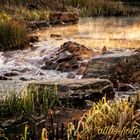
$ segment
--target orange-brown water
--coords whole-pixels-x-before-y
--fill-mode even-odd
[[[77,25],[72,25],[61,27],[51,27],[37,33],[40,37],[42,41],[43,40],[47,39],[49,41],[54,40],[53,44],[57,45],[57,46],[61,45],[64,40],[64,42],[70,40],[83,44],[88,47],[93,48],[99,49],[103,47],[103,46],[107,46],[109,48],[116,48],[120,49],[127,48],[136,48],[140,47],[140,17],[118,17],[120,18],[113,17],[105,18],[102,17],[98,18],[82,18]],[[50,34],[58,34],[62,35],[62,40],[58,40],[50,38]]]
[[[22,78],[23,79],[24,78],[28,80],[28,81],[33,80],[59,80],[66,79],[68,73],[63,73],[56,71],[46,70],[42,70],[41,68],[44,63],[44,59],[55,47],[59,47],[61,45],[65,42],[70,40],[73,41],[77,42],[91,48],[101,50],[102,46],[107,46],[107,48],[120,49],[132,48],[136,48],[140,47],[140,18],[138,17],[132,17],[134,18],[128,17],[130,18],[82,18],[77,25],[73,25],[57,27],[48,27],[44,30],[40,31],[34,34],[40,35],[39,36],[41,41],[34,44],[34,48],[30,48],[26,50],[11,51],[5,52],[0,52],[0,76],[4,76],[2,75],[13,72],[17,72],[18,74],[17,76],[13,76],[12,79],[16,81],[17,81]],[[59,38],[50,38],[50,34],[59,34],[63,36]],[[128,51],[130,50],[125,50]]]

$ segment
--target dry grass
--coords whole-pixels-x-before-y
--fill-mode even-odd
[[[101,99],[103,100],[99,102],[93,105],[93,106],[88,112],[83,115],[77,126],[74,126],[71,122],[68,126],[68,139],[72,138],[84,140],[96,139],[100,137],[101,139],[101,137],[108,140],[114,140],[118,138],[131,137],[137,137],[137,135],[125,133],[123,133],[123,129],[126,128],[131,130],[134,128],[138,128],[140,125],[140,112],[137,112],[136,109],[140,107],[140,95],[139,93],[136,97],[127,99],[128,100],[123,100],[115,102],[107,102],[105,98]],[[112,128],[117,131],[116,132],[111,134],[105,133],[102,134],[98,132],[103,129],[107,127]],[[138,133],[139,134],[140,136],[140,133]]]
[[[122,1],[121,3],[121,0],[97,0],[99,1],[95,0],[69,0],[68,3],[74,7],[76,7],[80,9],[79,13],[80,13],[81,16],[128,16],[132,15],[136,13],[136,9],[133,7],[128,6],[130,5],[124,5]]]
[[[28,37],[26,29],[26,25],[25,27],[23,24],[13,21],[10,16],[3,13],[1,13],[0,16],[0,51],[10,50],[19,49],[26,47],[27,43]]]

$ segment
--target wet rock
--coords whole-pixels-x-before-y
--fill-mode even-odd
[[[41,69],[44,70],[52,70],[57,68],[58,66],[59,65],[55,62],[48,60],[44,63],[46,64],[42,66]]]
[[[43,76],[44,74],[45,73],[39,72],[38,75]]]
[[[135,71],[133,72],[130,80],[134,83],[137,82],[135,83],[140,83],[140,70]]]
[[[64,43],[61,47],[56,50],[50,55],[47,57],[45,57],[45,65],[41,67],[44,71],[44,69],[49,70],[51,69],[60,71],[65,72],[75,71],[82,67],[82,65],[84,64],[80,63],[86,60],[90,60],[89,59],[96,55],[96,52],[92,51],[94,50],[89,49],[82,45],[78,44],[74,42],[69,41],[69,42]],[[79,70],[79,73],[82,73],[81,70]]]
[[[9,77],[18,76],[20,74],[17,72],[9,72],[4,74],[5,77]]]
[[[107,48],[108,47],[104,46],[101,51],[103,55],[104,54],[113,54],[114,52],[107,50]]]
[[[82,66],[80,66],[80,67],[76,73],[78,75],[83,75],[86,70],[86,67]]]
[[[35,78],[31,77],[21,77],[18,79],[22,81],[26,81],[37,80]]]
[[[62,51],[63,50],[67,50],[68,51],[78,58],[78,60],[80,60],[89,59],[95,55],[95,52],[92,50],[87,48],[83,45],[81,45],[77,43],[69,41],[65,43],[61,46]]]
[[[117,91],[126,91],[124,92],[129,91],[135,91],[135,89],[131,84],[119,83],[118,82],[118,86]]]
[[[11,69],[12,72],[19,72],[19,70],[17,69]]]
[[[58,56],[58,57],[56,61],[59,63],[63,62],[64,61],[68,61],[72,59],[73,59],[74,55],[68,51],[63,51],[63,53],[59,53]],[[74,58],[75,62],[76,60],[75,59],[77,58]]]
[[[40,68],[43,70],[49,70],[49,67],[46,65],[44,65]]]
[[[140,52],[140,48],[138,48],[133,51],[135,52]]]
[[[79,17],[77,13],[71,12],[51,12],[49,16],[50,22],[50,24],[54,24],[52,25],[57,24],[77,24],[79,20]]]
[[[39,41],[39,37],[37,36],[30,36],[29,38],[29,42],[34,43]]]
[[[74,79],[76,77],[74,73],[70,72],[67,76],[68,79]]]
[[[107,51],[107,49],[105,45],[102,49],[102,53],[106,53]]]
[[[18,72],[24,73],[29,72],[32,70],[28,68],[23,68],[23,69]]]
[[[92,58],[89,62],[85,72],[84,77],[96,77],[105,78],[109,79],[115,83],[116,80],[123,83],[139,82],[140,76],[140,52],[128,51],[130,52],[119,52],[112,54],[104,54],[100,55],[97,57]]]
[[[0,80],[13,80],[11,78],[4,76],[0,76]]]
[[[28,79],[24,77],[21,77],[20,80],[23,81],[28,81]]]
[[[109,98],[114,98],[113,86],[111,82],[108,80],[102,79],[86,78],[88,79],[83,79],[77,80],[73,79],[69,79],[61,81],[53,81],[39,82],[31,83],[30,82],[29,87],[33,85],[37,87],[39,87],[39,89],[37,88],[39,91],[44,90],[45,87],[49,87],[50,91],[53,90],[54,90],[54,85],[55,87],[57,82],[57,94],[59,99],[63,101],[69,100],[77,103],[82,100],[98,100],[102,98],[102,97],[106,95],[108,99]]]
[[[86,70],[87,64],[89,62],[85,62],[81,63],[79,68],[76,73],[78,75],[84,75],[84,74]]]
[[[58,34],[50,34],[50,37],[53,38],[62,38],[62,35]]]

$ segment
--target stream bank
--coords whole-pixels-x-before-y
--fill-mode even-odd
[[[139,30],[139,21],[137,18],[131,19],[127,18],[113,20],[115,19],[109,18],[104,19],[100,18],[91,19],[89,23],[90,17],[86,23],[80,21],[80,25],[75,25],[52,27],[40,31],[34,34],[39,36],[39,42],[33,43],[33,47],[24,50],[1,52],[0,59],[1,57],[0,66],[1,82],[9,88],[12,86],[12,90],[18,90],[19,93],[29,85],[34,85],[44,90],[46,86],[50,86],[55,87],[55,91],[62,102],[67,101],[66,98],[69,97],[68,105],[70,106],[76,103],[80,104],[80,106],[85,105],[83,108],[77,108],[75,111],[75,106],[67,109],[64,106],[57,109],[50,109],[59,116],[53,123],[58,133],[58,127],[57,123],[61,117],[61,114],[64,118],[66,127],[70,120],[65,119],[68,117],[63,113],[69,114],[72,118],[76,118],[79,113],[78,120],[94,103],[95,95],[99,98],[95,100],[98,101],[105,95],[111,97],[112,101],[122,99],[123,95],[132,95],[137,94],[137,91],[140,90],[139,83],[139,72],[140,68],[139,61],[140,57],[139,50],[139,38],[140,34]],[[46,125],[46,115],[42,116],[39,113],[39,116],[31,116],[33,124],[37,128],[33,128],[34,132],[40,128],[38,133],[41,134],[41,129]],[[10,118],[4,127],[5,133],[9,125],[13,129],[15,125],[19,126],[20,122],[22,125],[22,129],[19,133],[23,132],[25,124],[29,124],[24,117],[19,122],[15,122],[20,118],[12,118],[12,122]],[[37,106],[37,112],[42,113],[41,107],[43,98],[41,97],[39,101],[39,106]],[[16,89],[13,88],[14,82],[15,81]],[[5,94],[2,88],[0,92]],[[52,120],[50,111],[49,113],[51,117],[48,119]],[[65,95],[62,99],[62,92]],[[23,114],[16,114],[21,117]],[[86,77],[88,79],[82,79],[82,77]],[[61,125],[61,129],[63,129],[64,125]],[[53,133],[53,127],[50,131]],[[21,86],[21,90],[17,85]],[[113,81],[115,75],[115,81]],[[94,79],[95,76],[98,79]],[[0,121],[6,123],[2,120]],[[124,25],[127,24],[127,27]],[[31,102],[31,106],[33,107]],[[107,79],[100,79],[105,78]]]

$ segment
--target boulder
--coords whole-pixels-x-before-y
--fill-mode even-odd
[[[50,24],[77,24],[79,20],[79,17],[77,13],[73,12],[51,12],[49,16]]]
[[[40,94],[45,89],[49,89],[50,93],[58,92],[57,93],[58,98],[62,101],[69,101],[67,100],[77,103],[82,100],[82,101],[86,100],[90,100],[94,101],[97,100],[102,99],[102,97],[106,95],[107,99],[114,98],[113,86],[111,82],[110,81],[105,79],[100,79],[89,78],[85,79],[81,79],[79,80],[73,79],[69,79],[61,81],[53,81],[39,82],[31,83],[30,82],[29,87],[35,86],[39,91]],[[57,91],[55,90],[56,88],[57,85]]]
[[[42,66],[42,69],[50,70],[51,69],[60,71],[64,72],[77,71],[82,65],[82,63],[81,62],[89,59],[96,55],[97,55],[97,53],[90,49],[89,49],[82,45],[78,44],[74,42],[68,41],[58,48],[59,49],[54,50],[52,54],[46,57],[45,58],[45,65]],[[87,63],[87,60],[86,62],[83,63]],[[86,67],[86,64],[85,65]]]
[[[89,59],[95,55],[95,52],[94,51],[90,49],[85,47],[86,46],[73,42],[69,41],[65,43],[61,46],[61,50],[67,51],[71,53],[79,59],[77,60],[82,60]]]
[[[88,62],[88,65],[84,74],[84,77],[88,78],[89,77],[96,77],[105,78],[109,79],[115,83],[116,81],[125,83],[129,83],[134,82],[132,83],[139,82],[140,82],[140,52],[136,51],[129,51],[125,52],[119,52],[112,54],[103,54],[93,58]]]

